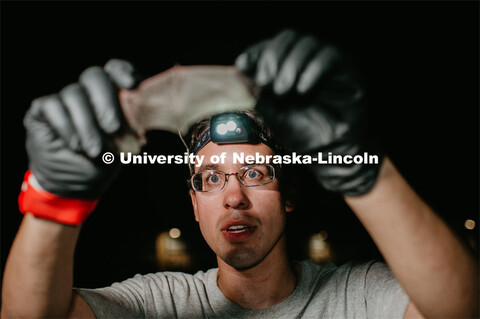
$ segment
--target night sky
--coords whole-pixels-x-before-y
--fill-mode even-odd
[[[21,218],[16,202],[27,163],[22,119],[33,98],[56,92],[75,81],[84,69],[92,65],[103,65],[109,58],[122,58],[133,62],[145,76],[153,75],[176,65],[231,65],[239,53],[250,44],[270,36],[287,27],[315,35],[337,46],[352,56],[367,85],[371,111],[370,130],[414,189],[452,228],[478,254],[479,192],[479,112],[479,33],[478,2],[341,2],[337,3],[295,2],[248,2],[244,3],[196,2],[161,3],[147,2],[2,2],[1,31],[1,244],[2,269]],[[76,254],[75,285],[82,287],[101,287],[137,274],[158,271],[154,258],[155,239],[159,233],[174,227],[180,228],[194,262],[189,272],[216,266],[215,257],[203,240],[194,218],[185,180],[189,177],[187,167],[176,165],[128,165],[103,197],[97,209],[84,224]],[[382,258],[360,223],[339,196],[322,190],[307,172],[299,168],[301,198],[297,210],[289,215],[287,238],[292,259],[305,259],[308,235],[326,230],[338,264],[351,260],[365,260]],[[145,151],[158,154],[183,154],[185,150],[178,137],[170,133],[150,131]],[[465,219],[474,219],[478,225],[473,231],[464,228]]]

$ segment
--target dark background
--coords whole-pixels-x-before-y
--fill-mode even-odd
[[[82,70],[92,65],[102,65],[111,57],[129,59],[146,75],[152,75],[175,65],[214,64],[229,65],[246,46],[288,27],[314,34],[338,46],[353,57],[366,82],[371,102],[372,116],[370,130],[375,133],[395,164],[414,188],[459,235],[478,257],[478,226],[473,230],[466,230],[463,223],[469,218],[479,222],[478,151],[479,96],[478,2],[348,2],[328,3],[302,2],[193,3],[65,2],[2,2],[1,67],[1,270],[22,217],[16,203],[27,162],[24,146],[25,136],[22,119],[33,98],[59,91],[64,86],[75,81]],[[179,166],[138,166],[128,165],[103,197],[96,211],[84,224],[76,253],[75,286],[98,287],[141,273],[158,271],[154,258],[154,241],[158,234],[173,227],[180,228],[195,262],[190,272],[215,266],[215,258],[204,242],[195,222],[185,183],[187,168]],[[338,265],[350,259],[365,260],[381,257],[361,225],[339,196],[323,192],[306,173],[302,176],[301,201],[297,211],[289,216],[288,237],[292,258],[305,259],[308,236],[326,229]],[[185,152],[178,137],[163,132],[151,132],[147,152],[168,154]]]

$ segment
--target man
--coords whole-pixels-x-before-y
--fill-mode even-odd
[[[193,153],[204,155],[206,160],[193,171],[191,196],[195,217],[206,240],[217,256],[218,268],[192,275],[178,273],[162,273],[139,276],[105,289],[72,291],[72,273],[74,248],[82,223],[115,173],[116,167],[102,165],[98,158],[102,151],[115,149],[111,142],[125,127],[118,103],[116,87],[131,88],[135,82],[131,65],[113,60],[104,69],[90,68],[80,76],[80,83],[68,86],[58,94],[35,100],[25,119],[31,173],[27,174],[20,201],[25,216],[10,253],[4,276],[2,314],[6,317],[237,317],[340,317],[413,317],[478,317],[478,276],[476,262],[444,223],[411,189],[387,157],[376,166],[365,163],[352,165],[311,165],[311,171],[325,188],[343,194],[346,201],[373,238],[398,281],[383,264],[371,263],[361,265],[317,266],[309,262],[293,263],[287,258],[284,232],[286,215],[295,206],[283,189],[282,169],[273,165],[244,165],[233,161],[234,153],[269,155],[277,154],[278,148],[264,125],[244,114],[232,114],[249,123],[247,139],[221,140],[212,128],[225,114],[204,122],[194,133]],[[364,92],[348,61],[333,48],[309,36],[301,36],[292,31],[284,31],[272,39],[257,44],[238,57],[236,65],[262,89],[256,109],[283,146],[303,154],[313,154],[320,151],[346,156],[376,152],[362,132],[365,105]],[[213,163],[209,158],[224,153],[224,163]]]

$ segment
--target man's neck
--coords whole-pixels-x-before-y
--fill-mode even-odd
[[[286,252],[285,238],[283,237],[265,259],[255,266],[246,270],[238,270],[225,263],[224,261],[217,257],[219,268],[217,275],[217,283],[219,288],[225,296],[231,301],[242,307],[250,309],[260,309],[272,306],[280,302],[289,296],[295,288],[299,271],[295,271],[294,267],[288,260]]]

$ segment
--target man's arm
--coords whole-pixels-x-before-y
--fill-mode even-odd
[[[5,268],[2,295],[2,305],[1,316],[7,318],[32,317],[66,317],[68,313],[73,317],[95,318],[94,314],[85,302],[77,297],[72,300],[73,268],[74,251],[80,228],[79,226],[69,226],[36,217],[28,213],[24,218],[11,249]]]
[[[58,93],[36,99],[26,114],[24,121],[27,132],[26,147],[29,159],[29,166],[19,199],[20,211],[26,214],[10,251],[4,275],[2,297],[2,315],[6,317],[66,317],[68,313],[73,316],[95,317],[93,313],[80,296],[72,295],[74,251],[81,225],[95,206],[98,199],[114,177],[119,167],[118,163],[107,165],[100,160],[101,153],[106,151],[117,152],[112,140],[126,131],[126,126],[118,99],[118,88],[131,88],[135,83],[133,67],[126,61],[110,60],[104,68],[92,67],[83,72],[78,82],[67,86]]]
[[[399,173],[388,158],[383,163],[377,182],[369,192],[361,196],[346,196],[345,200],[365,227],[413,303],[425,317],[479,317],[479,287],[478,266],[473,257],[443,221],[422,201]]]

